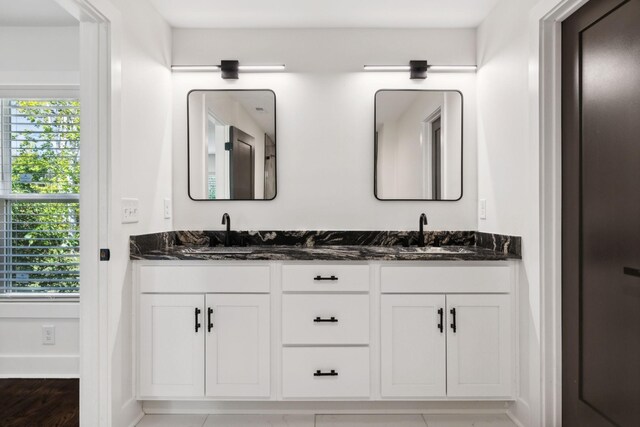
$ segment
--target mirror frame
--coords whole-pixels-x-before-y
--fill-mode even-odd
[[[186,98],[187,112],[187,184],[187,193],[190,200],[198,202],[255,202],[265,202],[272,201],[278,196],[278,158],[277,149],[278,141],[277,132],[277,97],[275,92],[271,89],[192,89],[188,91]],[[275,192],[273,197],[269,199],[196,199],[192,197],[190,189],[191,179],[190,148],[190,136],[189,113],[189,97],[192,92],[255,92],[257,91],[271,92],[273,96],[274,114],[274,128],[275,150],[275,156],[276,160],[275,165]]]
[[[461,90],[453,89],[378,89],[374,95],[374,119],[373,123],[374,161],[374,184],[373,188],[374,196],[378,201],[387,202],[456,202],[461,200],[464,194],[464,96]],[[459,94],[461,98],[461,139],[460,143],[461,159],[461,169],[460,196],[456,199],[399,199],[382,199],[377,196],[377,177],[378,167],[377,163],[378,151],[378,143],[376,139],[377,101],[377,95],[382,92],[455,92]]]

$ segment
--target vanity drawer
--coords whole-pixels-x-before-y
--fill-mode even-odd
[[[387,293],[507,293],[511,292],[512,270],[510,264],[484,265],[472,265],[466,264],[422,266],[413,266],[405,265],[401,266],[385,265],[381,266],[381,293]]]
[[[270,293],[270,267],[266,265],[205,265],[201,264],[184,266],[168,265],[143,265],[139,267],[139,273],[140,293],[189,293],[193,292],[210,293]]]
[[[283,298],[282,313],[282,337],[284,344],[306,344],[310,345],[325,344],[369,344],[369,295],[321,294],[284,294]]]
[[[369,265],[350,265],[309,264],[305,265],[283,265],[282,270],[282,291],[307,292],[368,292],[370,279],[369,269]]]
[[[369,347],[289,347],[283,349],[283,378],[282,389],[284,398],[369,398],[370,392]],[[318,375],[318,371],[322,374],[331,374],[329,375]]]

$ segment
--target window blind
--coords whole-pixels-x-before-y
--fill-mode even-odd
[[[60,99],[35,100],[1,100],[2,150],[2,187],[0,193],[2,208],[0,223],[0,292],[8,293],[17,292],[77,292],[79,288],[79,234],[80,216],[78,204],[80,155],[80,113],[78,100]]]

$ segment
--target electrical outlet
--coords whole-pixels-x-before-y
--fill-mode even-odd
[[[45,345],[55,345],[55,326],[51,325],[42,325],[42,344]]]
[[[486,220],[487,216],[487,203],[486,199],[480,199],[479,208],[479,218],[483,220]]]
[[[121,200],[122,204],[122,214],[121,223],[135,223],[139,222],[139,200],[132,198],[124,198]]]
[[[166,219],[170,219],[172,211],[171,200],[167,198],[165,198],[164,201],[164,218]]]

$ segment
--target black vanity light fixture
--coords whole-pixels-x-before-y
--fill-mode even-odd
[[[240,65],[239,60],[222,60],[220,65],[172,65],[171,67],[172,71],[179,72],[207,72],[220,71],[222,79],[239,79],[239,72],[264,72],[285,71],[285,65]]]
[[[448,65],[429,65],[426,60],[411,60],[408,65],[364,65],[364,71],[379,71],[392,72],[401,71],[403,72],[410,71],[410,79],[426,79],[428,73],[435,72],[476,72],[478,66],[472,65],[464,65],[460,66]]]

